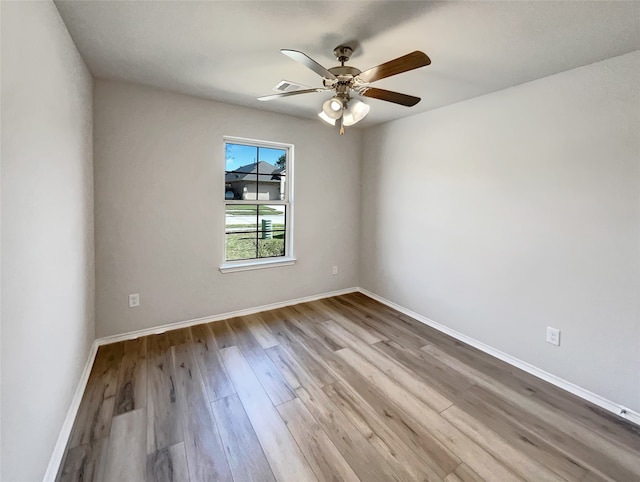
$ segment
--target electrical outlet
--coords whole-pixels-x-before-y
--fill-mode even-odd
[[[335,275],[339,274],[338,273],[338,266],[333,266],[332,270],[332,274]]]
[[[549,343],[558,346],[560,345],[560,330],[555,328],[549,327],[547,327],[546,340]]]
[[[140,305],[140,299],[139,294],[130,294],[128,298],[129,300],[129,306],[130,308],[137,307]]]

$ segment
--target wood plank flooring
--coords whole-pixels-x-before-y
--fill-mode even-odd
[[[173,331],[101,347],[98,352],[57,479],[61,481],[139,482],[260,481],[445,481],[640,481],[640,428],[585,401],[426,326],[357,292],[351,294]]]

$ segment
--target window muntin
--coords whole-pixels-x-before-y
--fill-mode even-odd
[[[284,261],[292,261],[291,202],[291,187],[293,146],[284,144],[225,137],[225,248],[222,269],[255,264],[263,268],[268,262],[280,263]]]

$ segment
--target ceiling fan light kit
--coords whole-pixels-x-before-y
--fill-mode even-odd
[[[287,49],[281,49],[282,53],[302,64],[319,75],[323,78],[323,88],[313,88],[259,97],[258,100],[267,101],[289,96],[315,92],[334,91],[334,96],[322,103],[322,110],[318,115],[322,120],[333,126],[340,120],[340,135],[344,134],[344,127],[354,125],[366,117],[370,109],[369,105],[351,97],[352,93],[362,96],[386,101],[410,107],[418,103],[420,98],[396,92],[370,87],[369,83],[428,65],[432,62],[424,52],[416,51],[367,70],[363,72],[354,67],[344,65],[349,59],[353,52],[352,47],[342,45],[334,48],[334,54],[341,65],[327,69],[303,53],[295,50]]]
[[[350,101],[339,99],[335,97],[328,100],[323,103],[323,109],[318,115],[322,120],[335,127],[337,119],[341,119],[340,130],[340,134],[344,135],[344,127],[346,127],[354,125],[366,117],[370,109],[369,105],[357,100],[352,100],[350,106],[348,105]]]

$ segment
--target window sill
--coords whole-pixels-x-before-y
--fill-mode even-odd
[[[277,267],[282,266],[293,265],[297,259],[290,257],[283,257],[285,258],[263,260],[257,261],[253,260],[238,262],[230,262],[222,264],[219,269],[222,273],[226,273],[251,270]]]

